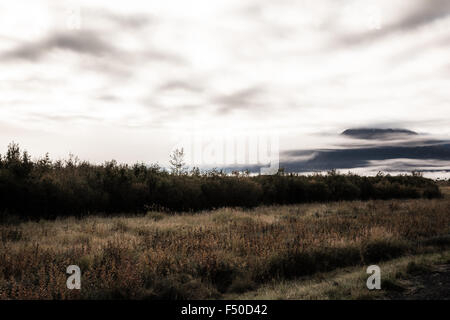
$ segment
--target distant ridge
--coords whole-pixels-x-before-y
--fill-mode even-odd
[[[417,135],[417,133],[413,131],[405,129],[394,129],[388,128],[390,129],[370,128],[361,128],[357,129],[348,129],[342,132],[341,135],[348,136],[352,138],[363,139],[388,139],[395,136],[402,135]]]

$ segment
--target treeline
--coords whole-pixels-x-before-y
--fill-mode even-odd
[[[174,212],[187,211],[196,211],[227,206],[250,207],[265,204],[287,204],[320,201],[415,198],[425,197],[432,198],[441,196],[439,188],[433,180],[424,178],[419,174],[392,176],[379,174],[375,177],[364,177],[350,174],[342,175],[332,171],[325,175],[315,175],[305,176],[280,173],[276,175],[266,176],[253,176],[237,173],[229,175],[217,170],[202,172],[197,169],[186,172],[171,173],[156,165],[148,166],[144,164],[126,165],[112,161],[99,165],[79,161],[71,157],[64,161],[51,161],[48,156],[33,161],[27,152],[22,152],[17,144],[10,144],[5,155],[0,155],[0,215],[4,217],[8,215],[18,215],[25,218],[51,218],[68,215],[83,215],[93,213],[138,213],[156,209]]]

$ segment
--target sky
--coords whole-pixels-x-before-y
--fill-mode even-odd
[[[322,148],[331,145],[344,129],[359,127],[405,128],[441,139],[450,139],[450,1],[446,0],[276,0],[257,0],[121,1],[1,0],[0,8],[0,154],[13,140],[37,157],[49,152],[52,158],[65,158],[71,153],[83,159],[98,163],[111,159],[123,162],[167,163],[170,151],[195,131],[209,137],[233,136],[235,140],[254,135],[277,135],[279,150]]]

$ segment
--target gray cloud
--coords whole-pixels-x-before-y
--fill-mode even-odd
[[[118,102],[122,100],[118,97],[114,95],[110,94],[105,94],[103,95],[97,96],[96,98],[103,101],[108,102]]]
[[[392,26],[391,29],[396,30],[402,30],[414,28],[434,21],[440,18],[450,15],[450,2],[447,0],[435,0],[431,1],[427,0],[422,0],[415,10],[410,14],[406,16],[400,21]]]
[[[163,51],[153,48],[151,49],[147,49],[144,53],[143,55],[144,59],[165,62],[173,64],[182,65],[186,65],[188,62],[181,56],[177,54],[172,53]]]
[[[218,110],[219,113],[223,114],[231,112],[234,110],[243,109],[247,109],[259,106],[262,107],[263,105],[256,100],[261,94],[264,89],[258,86],[254,86],[254,87],[243,89],[227,95],[220,95],[213,98],[212,102],[219,105],[220,107]]]
[[[204,90],[201,87],[197,85],[193,85],[192,83],[180,80],[173,80],[165,83],[158,88],[161,91],[166,91],[175,90],[179,89],[194,92],[200,92]]]
[[[366,167],[370,166],[371,161],[376,161],[402,159],[419,160],[450,160],[450,144],[443,144],[420,146],[385,146],[358,148],[340,149],[312,150],[293,150],[282,153],[281,166],[286,168],[289,171],[295,171],[300,172],[316,170],[327,170],[335,168],[342,169],[350,169],[360,167]],[[315,156],[310,158],[302,159],[300,156],[311,154],[315,151]]]
[[[444,37],[440,37],[436,38],[428,39],[424,41],[415,43],[411,46],[405,47],[402,51],[398,53],[393,55],[389,60],[393,65],[397,65],[403,62],[408,61],[419,58],[421,54],[423,54],[429,50],[430,48],[433,49],[439,48],[446,49],[450,46],[450,36],[446,35]],[[437,72],[440,71],[446,75],[449,74],[444,70],[436,70]]]
[[[64,33],[56,33],[42,40],[32,43],[28,43],[22,44],[10,51],[2,55],[3,59],[20,59],[34,61],[39,60],[44,55],[54,49],[61,49],[73,51],[78,53],[91,54],[89,55],[99,56],[116,52],[115,48],[98,37],[94,32],[90,31],[81,30],[79,31],[72,31]]]
[[[34,113],[29,114],[31,120],[46,120],[58,122],[63,122],[84,121],[93,121],[98,122],[103,120],[101,118],[84,115],[80,114],[70,115],[58,115],[54,114],[50,115],[48,114]]]
[[[110,13],[105,16],[110,19],[116,23],[121,27],[134,30],[152,25],[156,23],[156,19],[154,16],[150,16],[145,14],[123,15]]]
[[[337,42],[346,45],[356,45],[367,42],[370,42],[397,32],[406,32],[433,22],[439,19],[450,15],[450,1],[446,0],[435,0],[431,1],[427,0],[420,0],[411,11],[405,13],[398,21],[385,25],[384,24],[380,30],[367,30],[366,32],[354,34],[346,34],[339,37]]]
[[[51,51],[55,49],[59,49],[71,51],[80,54],[86,54],[95,57],[103,58],[106,57],[115,59],[113,60],[105,60],[108,66],[99,65],[97,69],[111,73],[118,73],[123,76],[126,76],[128,72],[116,66],[111,67],[110,61],[127,61],[126,67],[130,65],[130,62],[135,63],[141,61],[156,61],[179,65],[183,65],[187,63],[185,59],[178,55],[153,48],[147,48],[140,52],[127,52],[118,48],[115,44],[106,41],[95,32],[91,30],[75,30],[62,33],[56,33],[33,43],[22,44],[0,56],[5,60],[26,60],[34,62],[38,61]]]

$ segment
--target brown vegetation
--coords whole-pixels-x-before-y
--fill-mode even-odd
[[[170,215],[159,212],[150,212],[144,216],[130,216],[70,218],[58,218],[54,221],[16,222],[12,220],[0,226],[0,299],[164,299],[219,298],[232,293],[241,293],[256,289],[266,283],[282,281],[348,266],[361,266],[408,255],[443,251],[450,245],[450,199],[416,200],[361,201],[260,207],[250,210],[226,208],[194,214]],[[79,265],[82,271],[82,290],[67,290],[65,268],[72,264]]]

